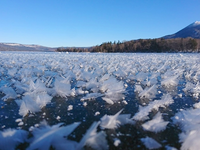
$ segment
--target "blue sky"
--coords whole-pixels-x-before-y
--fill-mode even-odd
[[[28,44],[37,44],[51,47],[70,46],[84,47],[98,45],[104,42],[111,41],[125,41],[143,38],[157,38],[165,35],[174,33],[195,21],[200,20],[200,0],[0,0],[0,42]]]

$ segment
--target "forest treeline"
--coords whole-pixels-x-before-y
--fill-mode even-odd
[[[181,38],[169,39],[160,38],[156,39],[141,39],[128,41],[120,42],[121,41],[115,42],[106,42],[99,45],[87,48],[83,48],[71,47],[65,48],[63,47],[57,48],[58,53],[59,52],[98,52],[113,53],[118,52],[116,53],[123,52],[127,52],[125,53],[134,52],[158,52],[156,53],[163,52],[200,52],[200,39],[186,38]]]

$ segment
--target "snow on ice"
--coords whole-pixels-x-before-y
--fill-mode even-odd
[[[141,139],[141,140],[144,144],[146,147],[146,148],[151,149],[157,149],[161,147],[162,147],[161,144],[156,141],[152,138],[148,137],[144,138]]]
[[[133,54],[75,53],[55,53],[11,52],[2,52],[0,58],[0,104],[1,108],[0,115],[0,145],[1,149],[14,149],[24,143],[28,144],[27,149],[48,149],[52,147],[56,149],[66,149],[67,146],[71,149],[83,149],[85,146],[93,149],[108,149],[113,146],[126,149],[127,146],[122,137],[126,136],[135,137],[135,134],[144,134],[143,138],[133,139],[138,143],[132,145],[136,148],[144,146],[148,149],[156,149],[165,147],[167,149],[180,149],[184,150],[191,149],[195,150],[199,148],[200,132],[199,121],[200,109],[200,86],[199,82],[200,78],[200,54]],[[154,137],[150,137],[147,133],[151,132],[151,135],[160,134],[167,129],[176,128],[178,136],[174,144],[166,139],[161,139],[155,142]],[[76,140],[76,130],[80,128],[87,128],[86,132],[80,136],[81,140]],[[123,127],[127,128],[127,133],[120,133]],[[91,125],[90,127],[81,122],[82,120]],[[87,117],[95,119],[88,122]],[[45,118],[47,122],[39,122]],[[49,110],[57,112],[54,115]],[[79,119],[75,116],[82,115]],[[35,124],[29,124],[32,120]],[[138,131],[136,133],[130,133],[134,131]],[[182,144],[178,148],[178,143]],[[109,135],[112,130],[113,133]]]

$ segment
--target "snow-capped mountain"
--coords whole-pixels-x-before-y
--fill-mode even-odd
[[[185,38],[190,37],[200,39],[200,21],[197,21],[191,24],[179,31],[177,33],[165,36],[163,38],[167,39],[176,38]]]
[[[29,45],[25,44],[11,43],[0,43],[0,51],[55,51],[55,48],[53,48],[37,45],[33,45],[35,44]]]

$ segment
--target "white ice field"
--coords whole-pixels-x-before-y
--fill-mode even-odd
[[[31,150],[37,149],[42,150],[54,149],[63,150],[69,149],[70,150],[93,149],[97,150],[118,149],[159,149],[174,150],[178,149],[187,150],[198,150],[200,146],[200,82],[200,54],[172,54],[168,53],[162,54],[142,54],[138,53],[134,54],[74,53],[53,53],[7,52],[0,52],[0,59],[0,150],[24,149]]]

